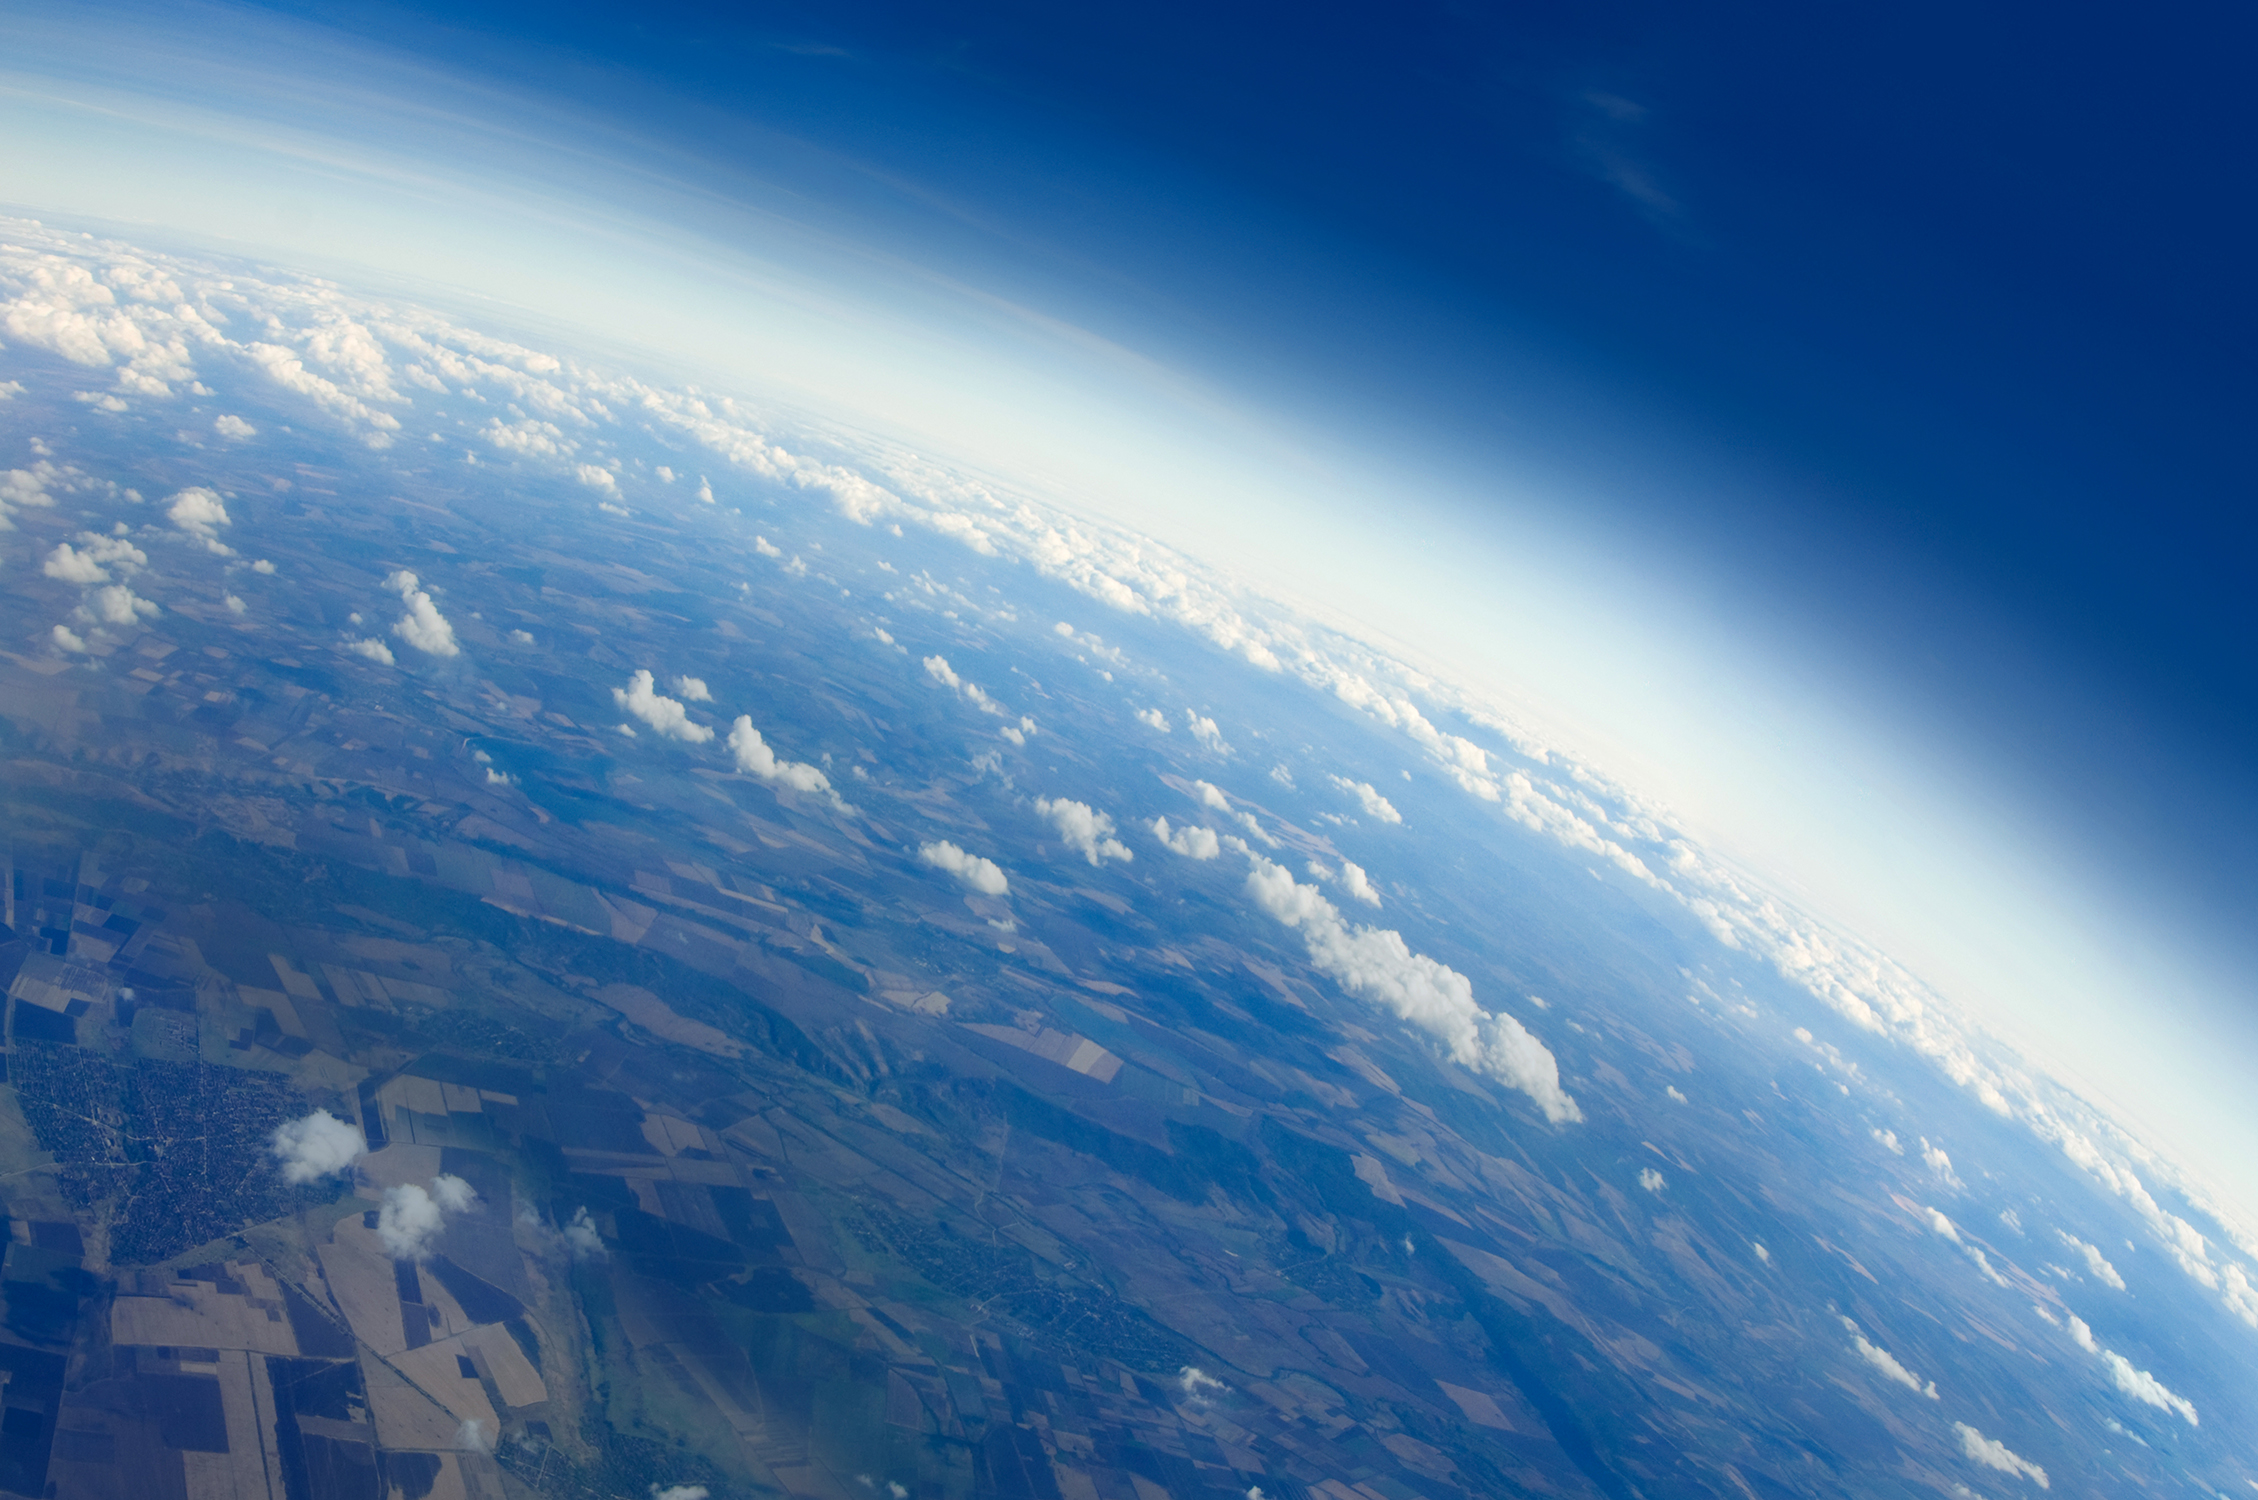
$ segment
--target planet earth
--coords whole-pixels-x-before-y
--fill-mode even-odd
[[[277,268],[0,222],[0,783],[6,844],[0,1490],[30,1496],[1014,1497],[1018,1500],[1455,1500],[1459,1497],[2246,1495],[2258,1480],[2249,1261],[2202,1192],[2109,1115],[1982,1032],[1903,967],[1740,869],[1518,711],[1102,516],[814,414],[632,373],[598,354]]]

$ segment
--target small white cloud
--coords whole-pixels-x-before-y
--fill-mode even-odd
[[[1955,1190],[1962,1190],[1964,1185],[1955,1173],[1949,1156],[1942,1147],[1932,1145],[1925,1137],[1920,1142],[1922,1159],[1942,1184]]]
[[[581,1260],[600,1260],[608,1258],[608,1251],[600,1236],[587,1207],[581,1206],[563,1228],[562,1239],[573,1258]]]
[[[782,549],[769,542],[764,536],[756,535],[754,539],[754,546],[757,553],[762,556],[772,558],[779,558],[783,556]]]
[[[395,665],[395,655],[382,640],[372,637],[347,642],[342,649],[385,666]]]
[[[230,414],[223,414],[216,418],[213,426],[221,436],[236,440],[248,439],[256,435],[257,430],[252,424],[237,416]]]
[[[274,575],[277,570],[276,565],[269,559],[258,559],[251,564],[254,572],[261,575]]]
[[[1388,799],[1369,783],[1359,782],[1337,775],[1329,775],[1328,781],[1337,788],[1352,795],[1366,814],[1388,824],[1399,824],[1403,821],[1401,815]]]
[[[1186,857],[1202,861],[1214,859],[1220,853],[1220,843],[1214,831],[1206,827],[1188,826],[1173,829],[1165,816],[1153,819],[1149,826],[1156,839],[1171,850]]]
[[[247,612],[247,604],[240,596],[230,593],[224,596],[224,605],[232,613],[241,615]]]
[[[1136,711],[1134,716],[1137,721],[1161,733],[1170,733],[1170,725],[1165,715],[1158,708],[1147,708]]]
[[[535,644],[535,639],[530,632],[522,629],[514,629],[510,632],[509,639],[516,644],[529,646]]]
[[[1273,766],[1269,774],[1270,778],[1289,790],[1296,790],[1295,780],[1290,768],[1281,763]]]
[[[1986,1437],[1974,1427],[1964,1422],[1955,1422],[1954,1427],[1960,1437],[1964,1453],[1972,1461],[2006,1474],[2019,1476],[2037,1484],[2042,1489],[2049,1489],[2050,1485],[2044,1469],[2012,1452],[2001,1442]]]
[[[2073,1340],[2088,1353],[2100,1354],[2100,1347],[2089,1326],[2080,1318],[2073,1314],[2067,1316],[2067,1328]]]
[[[2119,1391],[2150,1406],[2176,1412],[2191,1426],[2200,1426],[2198,1414],[2192,1403],[2169,1390],[2149,1372],[2137,1369],[2130,1361],[2114,1351],[2103,1349],[2100,1354]]]
[[[610,471],[598,465],[580,462],[576,467],[576,476],[581,484],[606,495],[615,495],[619,492],[616,480]]]
[[[1200,779],[1192,784],[1193,793],[1202,806],[1227,813],[1232,809],[1228,796],[1212,784]]]
[[[671,467],[664,465],[659,465],[654,468],[654,473],[664,482],[670,484],[675,481],[676,476]]]
[[[1888,1379],[1932,1400],[1939,1399],[1934,1382],[1925,1383],[1888,1352],[1867,1339],[1854,1321],[1847,1316],[1840,1319],[1853,1336],[1853,1348],[1860,1356]]]
[[[1371,883],[1365,870],[1354,862],[1344,860],[1337,878],[1343,890],[1354,899],[1378,909],[1383,903],[1377,890]]]
[[[986,713],[1008,718],[1012,717],[1008,709],[979,686],[961,677],[942,656],[936,655],[922,659],[922,663],[929,677]],[[1035,729],[1033,720],[1022,717],[1019,721],[1017,735],[1007,730],[1004,735],[1015,743],[1024,743],[1024,734]]]
[[[1765,1245],[1757,1241],[1751,1241],[1751,1249],[1761,1263],[1769,1265],[1772,1259],[1771,1254]]]
[[[746,715],[739,715],[726,742],[732,752],[738,770],[770,785],[785,787],[805,793],[830,795],[834,804],[839,803],[824,773],[812,765],[780,760]]]
[[[704,503],[715,504],[715,496],[710,484],[705,478],[701,477],[697,494],[697,498]]]
[[[488,767],[485,774],[486,783],[490,785],[511,785],[515,784],[516,779],[513,775]]]
[[[476,1191],[467,1180],[455,1175],[443,1173],[433,1180],[430,1191],[435,1202],[447,1212],[465,1212],[471,1210],[478,1201]]]
[[[459,1426],[456,1439],[458,1448],[468,1452],[491,1453],[493,1444],[491,1435],[487,1433],[484,1422],[476,1418],[465,1418]]]
[[[232,524],[223,503],[217,492],[205,487],[190,487],[177,492],[170,500],[167,516],[177,529],[203,543],[208,550],[218,555],[232,555],[232,549],[218,541],[217,528]]]
[[[90,552],[79,552],[68,542],[57,545],[42,565],[41,571],[44,576],[65,582],[84,585],[107,582],[110,575]]]
[[[277,1158],[284,1181],[300,1185],[349,1169],[368,1149],[361,1128],[319,1109],[277,1127],[270,1138],[269,1150]]]
[[[155,618],[160,612],[158,605],[135,594],[128,585],[111,584],[93,590],[86,598],[80,616],[82,620],[97,620],[108,625],[131,625],[141,618]]]
[[[1487,1012],[1475,1002],[1471,981],[1455,970],[1409,948],[1399,932],[1367,927],[1352,928],[1314,886],[1297,885],[1290,871],[1249,851],[1248,893],[1262,910],[1303,935],[1312,964],[1352,993],[1376,1001],[1442,1043],[1453,1061],[1526,1094],[1554,1124],[1583,1119],[1579,1105],[1560,1086],[1557,1062],[1550,1050],[1510,1014]]]
[[[403,570],[389,575],[384,581],[385,588],[399,594],[408,608],[406,613],[395,623],[392,633],[410,646],[428,655],[451,658],[460,653],[451,624],[442,615],[414,573]]]
[[[685,675],[674,679],[675,689],[685,701],[710,703],[714,700],[705,680]]]
[[[1658,1194],[1664,1189],[1666,1182],[1663,1174],[1652,1168],[1642,1168],[1637,1177],[1638,1185],[1647,1192]]]
[[[1929,1228],[1938,1235],[1949,1240],[1955,1244],[1961,1244],[1961,1238],[1956,1227],[1948,1217],[1932,1207],[1927,1207],[1922,1210]]]
[[[1179,1387],[1188,1399],[1203,1400],[1209,1392],[1220,1392],[1230,1389],[1226,1383],[1196,1366],[1187,1365],[1181,1368],[1179,1375]]]
[[[599,501],[597,507],[598,511],[622,518],[630,518],[633,512],[626,507],[614,504],[608,501]]]
[[[971,854],[951,842],[943,840],[921,844],[918,853],[920,861],[929,866],[950,873],[964,886],[982,895],[1001,896],[1008,892],[1008,881],[1003,871],[991,860]]]
[[[439,1205],[423,1186],[410,1183],[386,1188],[379,1212],[377,1235],[386,1253],[396,1259],[422,1259],[429,1253],[431,1245],[443,1229],[443,1216]]]
[[[1667,1097],[1680,1104],[1686,1104],[1690,1102],[1687,1096],[1673,1085],[1666,1087],[1665,1092]]]
[[[686,1484],[669,1485],[663,1488],[654,1483],[651,1487],[652,1500],[708,1500],[709,1490],[704,1485]],[[897,1485],[889,1485],[889,1490],[901,1488]],[[903,1497],[909,1493],[904,1489]]]
[[[1037,813],[1052,823],[1068,848],[1096,867],[1109,860],[1133,861],[1133,853],[1114,837],[1115,825],[1110,817],[1077,800],[1038,798],[1035,803]]]
[[[1893,1131],[1874,1127],[1870,1132],[1873,1139],[1894,1155],[1903,1155],[1903,1149]]]
[[[1229,756],[1232,747],[1225,741],[1214,719],[1202,716],[1187,709],[1185,715],[1187,728],[1194,738],[1211,752],[1220,756]]]
[[[88,648],[84,639],[64,625],[58,624],[52,628],[51,638],[56,645],[65,652],[76,654],[87,654]]]
[[[2093,1276],[2114,1289],[2121,1291],[2126,1290],[2126,1284],[2119,1272],[2097,1247],[2059,1230],[2057,1235],[2066,1246],[2079,1252]]]
[[[684,706],[680,701],[656,693],[653,672],[639,669],[634,673],[628,689],[612,689],[615,703],[660,735],[695,744],[708,742],[714,738],[714,730],[689,720]],[[741,721],[750,729],[748,719]]]

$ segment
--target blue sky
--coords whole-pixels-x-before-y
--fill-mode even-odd
[[[16,61],[0,113],[48,147],[0,169],[0,197],[27,208],[170,226],[467,289],[721,369],[787,368],[798,391],[1040,474],[1384,626],[1460,669],[1509,677],[1576,720],[1723,840],[1902,949],[1982,1014],[1985,990],[2026,1033],[2064,1020],[2066,1062],[2183,1141],[2250,1124],[2230,1080],[2256,1061],[2258,610],[2253,604],[2253,93],[2240,75],[2258,22],[2231,7],[1809,6],[1247,7],[454,5],[1,9]]]

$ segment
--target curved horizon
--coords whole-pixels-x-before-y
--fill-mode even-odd
[[[1487,298],[1461,328],[1436,328],[1465,277],[1407,233],[1392,243],[1318,214],[1315,197],[1191,167],[1146,139],[1020,93],[999,104],[935,64],[865,45],[873,77],[922,76],[931,95],[887,118],[814,119],[804,97],[719,104],[701,70],[591,60],[584,34],[449,31],[403,10],[398,47],[245,7],[163,16],[129,9],[5,23],[19,42],[1,106],[26,150],[0,176],[0,198],[58,222],[111,223],[399,286],[572,330],[591,343],[884,434],[1151,534],[1540,717],[1814,913],[1869,934],[1983,1023],[2108,1103],[2258,1213],[2258,1130],[2238,1091],[2258,1056],[2241,843],[2258,827],[2251,773],[2232,756],[2252,695],[2218,664],[2240,610],[2202,570],[2225,565],[2240,524],[2217,511],[2176,616],[2152,583],[2083,611],[2059,597],[2102,553],[2039,537],[2024,572],[1986,551],[2025,503],[1903,498],[1945,470],[1938,456],[1877,477],[1876,444],[1809,416],[1779,390],[1733,376],[1712,390],[1591,320]],[[1718,256],[1727,231],[1628,146],[1652,108],[1588,81],[1548,106],[1591,123],[1580,164],[1547,163],[1626,265]],[[1012,167],[984,181],[934,160],[939,120]],[[1907,445],[1959,453],[1981,484],[2001,457],[1935,421]],[[100,55],[85,40],[102,15],[133,27]],[[770,48],[794,67],[836,60],[813,44]],[[2115,661],[2093,642],[2148,616]],[[1873,388],[1919,413],[1904,379]],[[1117,186],[1119,203],[1059,211]],[[2195,495],[2171,519],[2205,524]],[[1783,315],[1755,343],[1792,338]],[[2161,431],[2129,422],[2125,447]]]

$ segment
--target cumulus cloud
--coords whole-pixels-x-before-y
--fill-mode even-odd
[[[945,840],[923,843],[918,850],[919,860],[924,864],[951,874],[964,886],[982,895],[1001,896],[1008,892],[1008,881],[1003,871],[991,860],[971,854],[951,842]]]
[[[256,435],[257,429],[243,418],[230,414],[223,414],[216,418],[213,426],[222,437],[239,440],[248,439]]]
[[[462,1450],[481,1453],[492,1452],[492,1439],[486,1431],[484,1423],[475,1418],[465,1418],[457,1430],[457,1445]]]
[[[1957,1228],[1947,1216],[1932,1207],[1928,1207],[1923,1210],[1927,1224],[1933,1232],[1955,1244],[1962,1243]]]
[[[1662,1173],[1652,1168],[1642,1168],[1637,1177],[1638,1186],[1650,1193],[1660,1193],[1667,1183]]]
[[[944,657],[935,655],[922,660],[923,667],[931,678],[983,712],[1005,718],[1012,717],[1010,710],[976,684],[964,678],[954,670]],[[1015,743],[1023,741],[1024,733],[1034,729],[1033,720],[1022,717],[1019,722],[1019,735],[1007,729],[1006,738],[1013,738]]]
[[[1208,1392],[1229,1390],[1228,1385],[1220,1379],[1212,1376],[1197,1366],[1188,1365],[1181,1368],[1179,1375],[1179,1385],[1185,1397],[1196,1400],[1204,1399]]]
[[[1135,712],[1134,716],[1137,721],[1161,733],[1170,733],[1170,726],[1167,717],[1158,708],[1145,708]]]
[[[1327,778],[1335,787],[1355,797],[1363,811],[1368,815],[1388,824],[1400,824],[1403,818],[1385,796],[1369,783],[1359,782],[1337,775],[1332,775]]]
[[[2007,1474],[2019,1476],[2037,1484],[2041,1489],[2049,1489],[2050,1485],[2044,1469],[2012,1452],[2000,1441],[1988,1438],[1975,1428],[1964,1422],[1954,1422],[1954,1428],[1960,1437],[1964,1453],[1972,1461]]]
[[[444,1211],[457,1213],[471,1210],[477,1202],[476,1191],[467,1180],[455,1175],[442,1173],[433,1180],[430,1191],[433,1199]]]
[[[709,1491],[706,1486],[691,1484],[677,1484],[662,1488],[655,1483],[650,1487],[652,1500],[708,1500]]]
[[[210,551],[219,555],[232,555],[233,550],[218,540],[217,529],[231,524],[222,499],[215,491],[205,487],[190,487],[177,492],[170,501],[166,516],[178,530],[199,541]]]
[[[342,649],[382,665],[391,666],[395,664],[394,652],[380,639],[371,637],[347,642]]]
[[[684,675],[674,679],[674,687],[685,701],[710,703],[714,699],[704,679]]]
[[[769,558],[779,558],[783,556],[782,549],[771,543],[764,536],[755,534],[754,545],[757,554]]]
[[[1202,806],[1227,813],[1231,811],[1231,804],[1227,795],[1214,785],[1203,780],[1192,782],[1192,793]]]
[[[377,1227],[379,1241],[388,1255],[400,1260],[419,1260],[430,1254],[430,1247],[445,1226],[440,1204],[425,1187],[413,1183],[397,1185],[386,1189],[382,1200]]]
[[[627,689],[612,689],[615,703],[662,736],[694,744],[708,742],[714,738],[714,730],[690,721],[681,701],[656,693],[654,675],[651,671],[639,669],[634,674]],[[758,734],[751,731],[749,717],[739,720],[758,745]]]
[[[1771,1261],[1771,1254],[1767,1247],[1758,1241],[1751,1241],[1751,1249],[1761,1263],[1769,1265]]]
[[[576,1260],[608,1259],[608,1253],[587,1206],[578,1208],[562,1230],[562,1238],[566,1247]]]
[[[278,1162],[285,1182],[303,1184],[349,1169],[368,1148],[360,1126],[338,1119],[325,1110],[318,1110],[279,1125],[270,1137],[269,1150]]]
[[[84,639],[64,625],[58,624],[52,628],[51,639],[61,649],[72,654],[85,654],[88,648]]]
[[[34,470],[12,469],[0,474],[0,530],[14,530],[10,516],[16,508],[50,508],[56,503],[45,486],[54,469],[53,465],[42,462]]]
[[[583,485],[609,495],[617,495],[618,487],[615,478],[607,469],[593,464],[581,463],[576,466],[576,476]]]
[[[2150,1406],[2176,1412],[2191,1426],[2200,1426],[2199,1417],[2192,1403],[2169,1390],[2150,1373],[2138,1369],[2123,1356],[2111,1350],[2103,1349],[2100,1354],[2117,1388],[2123,1393]]]
[[[1440,1041],[1455,1062],[1526,1094],[1553,1123],[1582,1120],[1581,1108],[1561,1087],[1554,1055],[1512,1015],[1484,1011],[1475,1001],[1470,981],[1457,971],[1409,948],[1399,932],[1367,927],[1352,928],[1314,886],[1298,886],[1289,870],[1250,852],[1249,894],[1266,914],[1303,934],[1312,963],[1354,994],[1377,1002]]]
[[[2119,1272],[2095,1245],[2085,1242],[2066,1232],[2058,1231],[2058,1235],[2064,1245],[2078,1252],[2084,1260],[2090,1273],[2098,1280],[2119,1291],[2126,1290],[2126,1284]]]
[[[1231,747],[1224,739],[1214,719],[1202,716],[1187,709],[1185,715],[1187,729],[1198,742],[1217,755],[1230,755]]]
[[[82,618],[110,625],[131,625],[141,618],[154,618],[161,612],[154,602],[137,596],[126,584],[110,584],[95,589],[87,595],[81,612]]]
[[[1112,836],[1116,830],[1112,818],[1079,801],[1038,798],[1035,803],[1036,812],[1053,824],[1067,848],[1081,855],[1094,867],[1109,859],[1133,861],[1133,851]]]
[[[1172,829],[1166,817],[1157,817],[1148,825],[1157,840],[1176,853],[1197,860],[1211,860],[1220,853],[1220,844],[1217,836],[1209,827],[1187,826]]]
[[[44,576],[66,582],[87,585],[105,583],[111,578],[108,568],[114,566],[127,573],[147,564],[147,557],[139,548],[120,538],[103,537],[93,533],[82,533],[79,548],[67,542],[58,544],[43,563],[41,570]]]
[[[839,802],[824,773],[812,765],[779,759],[746,715],[739,715],[726,741],[739,771],[770,785],[783,787],[802,792],[829,796],[835,804]],[[699,738],[710,737],[710,732],[703,732]]]
[[[1955,1173],[1949,1156],[1942,1147],[1932,1145],[1925,1137],[1920,1142],[1922,1159],[1943,1185],[1956,1190],[1962,1190],[1964,1185]]]
[[[1840,1319],[1852,1336],[1854,1351],[1886,1378],[1932,1400],[1940,1399],[1933,1381],[1925,1383],[1888,1352],[1866,1338],[1854,1320],[1846,1316]]]
[[[254,572],[261,575],[273,575],[277,570],[276,566],[271,560],[265,559],[255,560],[251,565]]]
[[[2098,1357],[2109,1371],[2114,1385],[2123,1393],[2156,1408],[2176,1412],[2193,1427],[2201,1424],[2192,1403],[2172,1392],[2148,1372],[2140,1370],[2122,1355],[2101,1345],[2088,1324],[2073,1314],[2067,1316],[2067,1330],[2075,1343],[2083,1350]]]
[[[408,607],[391,632],[410,646],[426,654],[442,657],[455,657],[460,651],[452,627],[422,588],[416,574],[403,570],[389,575],[384,581],[385,588],[399,594]]]
[[[1338,877],[1339,884],[1354,899],[1376,908],[1382,905],[1381,897],[1362,867],[1351,861],[1343,860]]]

